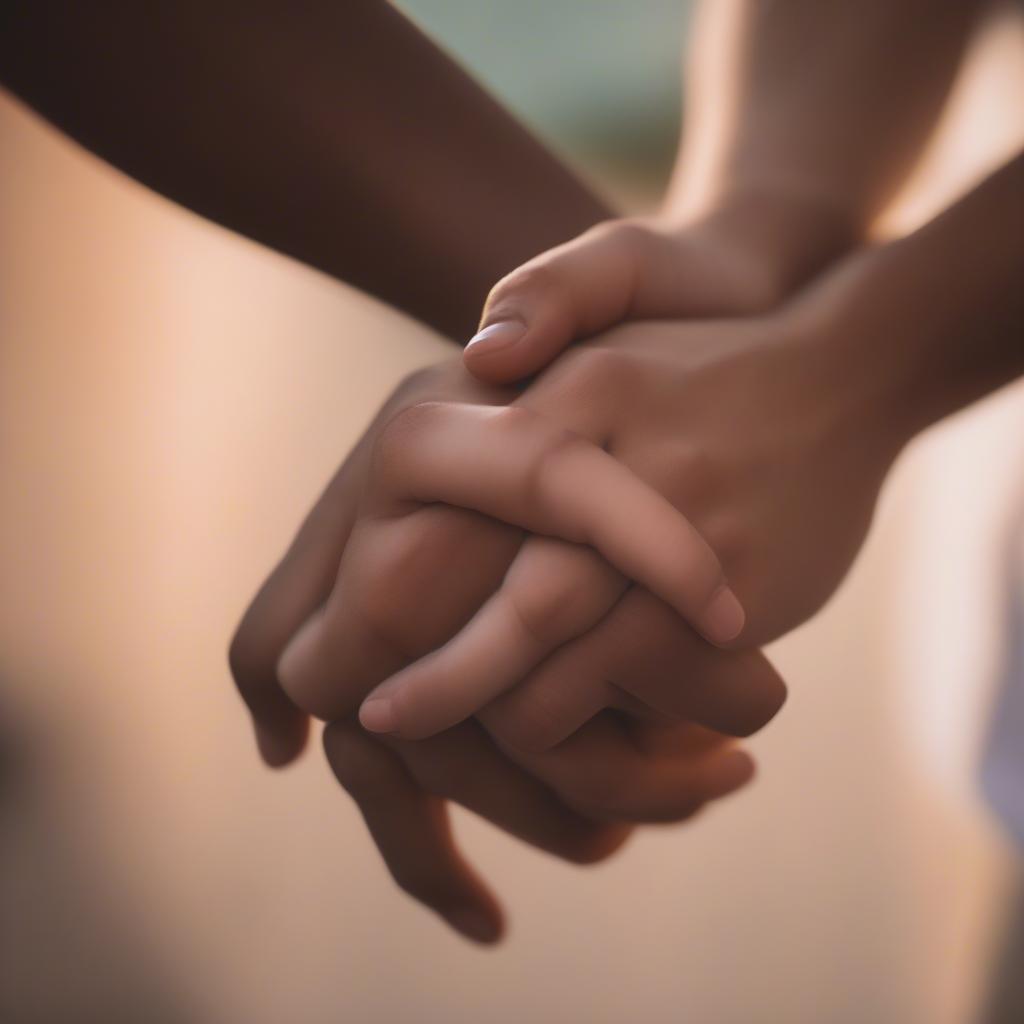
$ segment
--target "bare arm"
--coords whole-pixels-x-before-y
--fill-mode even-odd
[[[1024,373],[1024,152],[933,221],[905,238],[859,250],[786,307],[769,315],[684,324],[651,322],[620,327],[567,352],[515,400],[546,420],[586,435],[682,507],[717,553],[748,614],[740,643],[765,643],[803,622],[820,608],[844,577],[865,537],[880,486],[898,452],[917,432]],[[603,707],[622,707],[622,689],[663,714],[679,694],[693,650],[684,651],[644,591],[613,574],[589,551],[577,552],[531,536],[516,554],[498,589],[454,638],[411,665],[404,666],[369,695],[361,716],[365,727],[412,738],[431,734],[475,713],[509,748],[558,744]],[[353,658],[353,632],[336,619],[334,627],[348,660]],[[763,688],[748,706],[773,710]],[[370,589],[363,578],[353,584],[360,594]],[[344,563],[336,589],[344,590]],[[523,621],[533,625],[524,641]]]
[[[172,4],[114,0],[85,4],[68,0],[0,2],[0,81],[91,151],[157,191],[205,216],[357,286],[454,337],[469,337],[490,283],[525,259],[585,229],[609,212],[555,158],[464,72],[389,4],[378,0],[302,0],[285,4],[261,0],[176,0]]]
[[[491,290],[481,326],[487,330],[467,349],[467,366],[481,379],[503,384],[536,373],[568,344],[628,320],[690,318],[760,312],[775,307],[830,263],[865,239],[874,219],[912,171],[939,118],[977,21],[988,5],[987,0],[869,0],[855,5],[807,0],[707,0],[698,19],[689,60],[684,130],[674,180],[656,217],[612,221],[515,269]]]
[[[686,84],[686,130],[664,212],[671,219],[688,220],[709,210],[725,230],[742,233],[752,255],[764,258],[770,291],[783,296],[836,255],[862,239],[872,221],[912,171],[940,116],[975,26],[990,4],[987,0],[870,0],[853,4],[815,0],[707,0],[699,13]]]

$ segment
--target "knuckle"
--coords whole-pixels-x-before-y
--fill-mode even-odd
[[[509,595],[508,606],[522,632],[536,644],[546,648],[572,638],[586,623],[592,602],[585,581],[576,577],[547,582],[534,581],[535,585],[514,587]]]
[[[388,617],[387,635],[402,655],[418,657],[448,641],[500,584],[520,542],[519,530],[471,511],[436,503],[388,524],[381,536],[381,551],[387,566],[380,584],[386,591],[377,597]]]
[[[390,417],[376,436],[374,442],[374,463],[386,467],[394,463],[399,454],[406,450],[410,439],[434,426],[443,415],[445,406],[443,402],[428,400],[414,403],[399,410]]]
[[[358,611],[358,620],[360,625],[371,638],[386,649],[408,658],[413,657],[408,617],[403,614],[402,599],[404,577],[399,568],[391,566],[381,568],[375,575],[362,583]]]
[[[325,678],[316,673],[303,674],[293,670],[279,672],[283,691],[294,705],[308,715],[325,722],[355,712],[359,705],[362,694],[354,689],[343,676],[331,675]]]
[[[489,293],[486,304],[489,314],[500,313],[504,304],[519,294],[545,292],[559,289],[561,278],[555,261],[549,259],[532,261],[512,271],[499,281]]]
[[[646,257],[657,244],[660,236],[647,224],[641,220],[633,218],[626,218],[606,222],[592,229],[596,236],[625,250],[631,257],[639,259]]]
[[[337,649],[325,621],[324,612],[317,612],[295,635],[292,642],[287,645],[278,660],[275,671],[281,689],[291,703],[305,713],[323,721],[338,719],[355,711],[362,695],[350,676],[350,666],[343,660],[339,662]]]
[[[583,438],[567,429],[551,425],[546,429],[536,445],[527,465],[523,487],[523,495],[529,507],[547,508],[550,504],[551,481],[556,478],[561,469],[560,465],[568,455],[585,447],[587,443]]]
[[[520,696],[514,692],[494,706],[488,721],[488,730],[499,745],[505,748],[526,753],[540,754],[550,750],[562,738],[553,704],[540,693]]]
[[[501,433],[517,439],[527,450],[524,482],[522,493],[528,507],[538,501],[543,502],[547,497],[547,483],[550,473],[556,469],[556,464],[568,451],[588,445],[583,437],[522,405],[510,405],[493,412],[494,422]]]
[[[546,749],[535,742],[535,731],[531,728],[529,719],[515,713],[503,714],[496,716],[488,720],[488,730],[492,738],[502,750],[528,753],[541,753]]]
[[[457,554],[457,548],[452,544],[453,534],[445,521],[425,520],[414,514],[389,524],[366,554],[358,572],[358,613],[360,625],[370,637],[388,649],[409,659],[421,653],[425,642],[420,601],[425,588],[434,580],[443,565]]]
[[[629,375],[632,360],[628,352],[612,347],[589,345],[582,345],[561,358],[570,360],[566,370],[571,387],[581,393],[591,395],[617,391],[623,385],[624,375]]]

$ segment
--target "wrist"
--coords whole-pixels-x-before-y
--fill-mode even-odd
[[[898,301],[890,302],[884,293],[896,253],[886,246],[864,247],[848,257],[821,281],[779,312],[780,335],[792,349],[798,365],[805,367],[809,379],[805,385],[822,395],[831,407],[830,420],[835,431],[888,462],[918,433],[937,418],[921,375],[922,354],[927,351],[927,329],[913,309]]]
[[[761,183],[736,183],[722,190],[709,204],[683,214],[665,209],[660,218],[670,232],[698,240],[722,251],[735,263],[739,261],[749,312],[771,309],[786,300],[805,283],[861,241],[861,233],[845,210],[823,198]]]

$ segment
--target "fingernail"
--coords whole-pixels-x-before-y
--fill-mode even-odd
[[[396,730],[397,722],[392,700],[383,698],[374,698],[363,703],[359,711],[359,720],[363,727],[370,732],[379,733],[390,733]]]
[[[496,941],[501,935],[500,927],[491,917],[476,908],[469,907],[454,910],[445,915],[446,920],[457,930],[464,935],[477,942],[490,944]]]
[[[739,601],[728,585],[723,584],[716,593],[707,607],[700,621],[700,627],[707,639],[716,644],[727,643],[736,638],[742,630],[745,623],[745,613]]]
[[[526,332],[526,325],[519,321],[508,320],[495,323],[481,330],[469,340],[466,346],[467,350],[471,348],[474,354],[486,354],[507,348],[521,339]]]

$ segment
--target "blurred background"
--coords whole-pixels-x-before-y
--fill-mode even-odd
[[[848,582],[822,615],[770,651],[792,688],[786,713],[752,744],[762,771],[754,786],[702,816],[697,827],[646,831],[609,864],[584,870],[556,863],[463,814],[459,835],[510,906],[511,936],[496,953],[468,947],[397,890],[318,750],[280,775],[261,767],[224,655],[236,619],[330,474],[400,377],[445,352],[445,342],[363,296],[185,213],[116,174],[0,93],[0,1021],[260,1024],[337,1022],[709,1022],[713,1024],[946,1024],[1024,1019],[1011,991],[1024,971],[1019,855],[979,795],[979,760],[1000,669],[1006,566],[1024,555],[1008,541],[1024,495],[1024,389],[1011,388],[926,435],[902,459],[885,492],[876,528]],[[636,5],[593,0],[491,4],[415,0],[403,5],[585,175],[638,208],[654,199],[674,153],[679,52],[688,5],[662,0]],[[894,231],[912,225],[977,178],[1023,139],[1024,26],[1009,12],[978,40],[930,159],[887,220]]]

